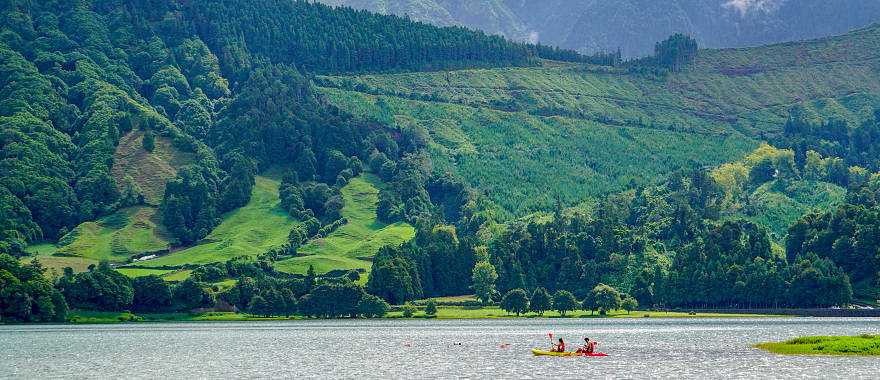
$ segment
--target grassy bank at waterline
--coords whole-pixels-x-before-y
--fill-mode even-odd
[[[792,355],[830,355],[853,356],[880,356],[880,335],[865,335],[855,336],[819,336],[801,337],[788,340],[784,342],[770,342],[757,344],[755,347],[777,354]]]

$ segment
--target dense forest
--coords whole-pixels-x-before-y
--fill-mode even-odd
[[[555,210],[518,219],[502,215],[484,193],[454,175],[434,168],[430,148],[432,134],[425,125],[397,122],[388,115],[357,117],[336,106],[314,87],[314,74],[410,71],[535,65],[542,59],[617,65],[621,53],[583,57],[574,52],[515,42],[458,27],[439,28],[402,18],[300,1],[100,1],[10,1],[0,7],[0,247],[0,317],[15,321],[60,321],[69,310],[169,312],[209,308],[242,310],[257,315],[300,315],[310,317],[382,316],[389,306],[423,298],[477,293],[484,302],[520,304],[525,295],[552,293],[563,313],[606,297],[637,301],[642,307],[807,307],[851,304],[856,296],[872,296],[879,285],[880,183],[874,145],[878,144],[877,117],[856,128],[830,120],[815,125],[793,113],[777,146],[745,165],[681,170],[661,183],[633,184],[625,191],[608,195],[591,206],[568,208],[559,200]],[[29,256],[28,245],[75,240],[82,223],[111,217],[132,206],[156,209],[156,218],[176,250],[202,243],[227,215],[250,202],[258,174],[279,172],[278,204],[295,222],[283,246],[222,262],[182,264],[191,276],[174,284],[154,275],[130,279],[106,260],[77,271],[49,272]],[[305,244],[345,226],[343,187],[366,172],[382,180],[375,213],[378,222],[414,225],[415,237],[406,244],[383,246],[372,259],[371,274],[346,270],[293,274],[277,270],[278,261],[300,257]],[[793,224],[782,249],[764,227],[744,217],[729,201],[770,182],[807,180],[827,181],[849,189],[844,205],[811,213]],[[188,158],[171,166],[166,175],[145,178],[115,171],[121,144],[138,135],[137,152],[170,152]],[[682,70],[698,54],[694,39],[677,34],[656,45],[656,56],[644,62],[673,72]],[[216,283],[232,279],[234,286],[221,288]],[[147,190],[154,186],[161,190],[153,199]],[[125,256],[126,264],[141,258]]]
[[[152,6],[147,17],[152,16],[171,29],[183,29],[169,35],[171,39],[193,34],[200,36],[212,50],[221,56],[225,72],[233,76],[249,70],[261,59],[267,59],[275,63],[296,64],[299,68],[315,73],[397,70],[417,70],[488,66],[518,66],[534,64],[536,59],[577,60],[580,56],[573,51],[515,42],[460,27],[438,28],[395,16],[385,16],[349,8],[334,8],[301,0],[284,2],[264,0],[247,2],[223,0],[197,3],[168,1]],[[188,34],[174,35],[183,32]]]
[[[670,307],[802,307],[844,305],[853,301],[853,282],[875,290],[879,279],[876,235],[878,226],[876,203],[879,176],[857,188],[838,211],[806,216],[791,227],[785,253],[775,251],[766,228],[745,220],[724,220],[723,189],[706,171],[695,170],[680,173],[663,185],[636,189],[612,196],[597,205],[592,212],[559,209],[547,220],[513,223],[487,246],[470,249],[473,256],[459,254],[458,261],[486,260],[497,274],[496,296],[514,289],[568,291],[581,298],[587,297],[599,284],[612,284],[631,295],[643,306]],[[420,246],[417,242],[397,249],[384,251],[378,255],[367,289],[393,302],[458,293],[459,289],[435,285],[437,269],[425,270],[440,261],[443,268],[455,268],[457,263]],[[756,165],[754,181],[763,182],[771,179],[757,177],[762,168]]]

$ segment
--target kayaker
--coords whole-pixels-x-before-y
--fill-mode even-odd
[[[559,338],[558,340],[558,344],[554,344],[554,348],[550,351],[557,352],[565,352],[565,344],[562,338]]]
[[[583,347],[579,348],[576,353],[583,354],[591,354],[595,352],[595,347],[597,343],[594,341],[592,341],[587,337],[584,338],[585,343]]]

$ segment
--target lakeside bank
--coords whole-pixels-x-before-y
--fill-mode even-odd
[[[874,335],[865,334],[857,336],[816,336],[800,337],[781,342],[768,342],[757,344],[754,347],[774,353],[784,355],[806,355],[829,356],[880,356],[880,335]]]
[[[467,319],[520,319],[539,318],[572,319],[659,318],[749,318],[784,317],[784,315],[765,314],[664,311],[635,311],[627,312],[622,310],[610,312],[606,315],[581,311],[568,313],[564,316],[555,311],[548,311],[543,314],[529,313],[518,316],[493,306],[477,308],[460,306],[438,306],[436,314],[429,316],[422,307],[406,318],[401,308],[396,308],[378,319],[431,319],[444,320]],[[153,322],[205,322],[302,320],[311,319],[301,316],[274,316],[266,317],[243,313],[231,312],[171,313],[95,312],[91,311],[71,311],[67,323],[76,324],[148,323]]]

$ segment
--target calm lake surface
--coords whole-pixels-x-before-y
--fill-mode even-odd
[[[427,321],[374,320],[207,323],[176,323],[72,326],[29,325],[0,327],[0,378],[245,378],[505,378],[568,379],[594,377],[603,378],[811,378],[880,379],[880,358],[836,357],[782,357],[751,348],[752,343],[804,335],[850,335],[880,332],[880,319],[672,319],[648,318],[627,320],[549,319]],[[552,331],[574,345],[585,335],[600,340],[600,350],[612,356],[603,358],[533,357],[529,349],[548,347],[547,332]]]

